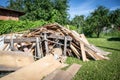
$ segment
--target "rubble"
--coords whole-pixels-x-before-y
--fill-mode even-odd
[[[48,75],[57,69],[60,68],[65,61],[67,56],[75,57],[79,59],[84,61],[88,61],[92,59],[95,60],[106,60],[110,59],[106,56],[110,53],[108,52],[106,52],[93,45],[89,43],[84,34],[79,34],[75,31],[74,30],[70,30],[61,25],[57,23],[53,23],[55,24],[49,24],[36,29],[31,30],[27,33],[23,34],[14,34],[4,35],[1,37],[0,38],[0,56],[4,53],[10,53],[5,55],[7,56],[14,55],[9,59],[10,60],[6,59],[8,61],[4,61],[5,59],[3,59],[3,64],[5,63],[9,63],[9,60],[13,61],[13,62],[17,60],[18,61],[17,64],[21,64],[22,65],[18,65],[22,68],[10,74],[4,77],[0,78],[0,80],[5,80],[5,79],[9,80],[13,80],[13,78],[16,80],[39,80]],[[29,65],[28,66],[27,60],[22,59],[18,54],[17,56],[16,53],[21,55],[23,56],[24,54],[31,55],[30,60],[31,61]],[[0,69],[1,67],[6,67],[6,68],[3,69],[13,70],[13,69],[16,70],[16,66],[15,64],[17,63],[15,63],[11,66],[13,66],[14,64],[15,68],[11,68],[8,66],[12,64],[7,64],[4,66],[2,65],[0,65]],[[80,67],[79,65],[78,68],[75,73],[73,70],[73,74],[72,77],[68,80],[72,79],[72,78],[79,69]],[[61,80],[63,78],[65,79],[64,75],[60,72],[59,73],[55,75],[60,75],[62,76]],[[69,76],[70,73],[63,71],[65,75]],[[53,80],[59,77],[60,76],[56,77],[54,76]],[[23,73],[27,75],[24,77]],[[15,58],[19,57],[19,59],[18,60]],[[11,53],[15,53],[15,54],[11,54]],[[34,74],[35,72],[35,76],[33,76]],[[26,58],[25,55],[24,58]],[[29,60],[28,61],[29,63]],[[25,65],[27,66],[24,66]],[[73,68],[74,70],[74,67]],[[7,67],[6,66],[7,65]]]
[[[89,43],[85,37],[84,34],[79,34],[75,31],[74,30],[70,30],[61,25],[57,23],[52,24],[46,25],[36,29],[32,30],[29,32],[19,37],[17,36],[13,38],[11,34],[10,38],[4,38],[4,46],[3,50],[19,51],[28,52],[32,53],[32,54],[36,60],[41,58],[45,56],[45,55],[52,54],[58,56],[58,59],[61,56],[68,56],[77,57],[78,59],[82,59],[84,61],[89,61],[89,59],[99,60],[108,59],[110,59],[104,55],[108,54],[108,53],[102,50],[101,50],[94,46]]]

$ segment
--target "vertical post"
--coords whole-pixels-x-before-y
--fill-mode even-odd
[[[64,56],[66,56],[66,52],[67,44],[67,37],[65,37],[64,40]]]
[[[14,46],[13,37],[11,37],[10,41],[11,39],[10,43],[10,47],[11,51],[14,51]]]
[[[45,49],[47,55],[49,53],[48,46],[47,35],[48,34],[44,33],[44,38],[45,42],[44,40],[45,44]]]
[[[81,52],[82,56],[82,60],[85,61],[87,61],[87,59],[84,47],[84,43],[82,42],[80,42]]]
[[[41,57],[40,55],[41,59],[44,55],[43,54],[42,45],[42,41],[40,37],[39,45],[41,46],[39,46],[40,48]]]
[[[41,58],[40,47],[39,41],[40,41],[38,37],[36,39],[36,56],[37,58]]]

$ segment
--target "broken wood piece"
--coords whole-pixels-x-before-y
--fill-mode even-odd
[[[82,58],[83,61],[88,61],[88,59],[87,59],[84,47],[84,45],[81,41],[80,45]]]
[[[65,54],[62,55],[66,56],[66,52],[67,44],[67,38],[65,36],[64,43],[64,49],[63,53]]]
[[[48,34],[44,33],[44,38],[45,48],[46,54],[47,56],[49,52],[48,47],[47,35]]]
[[[71,65],[66,71],[62,70],[57,70],[52,73],[42,80],[72,80],[72,79],[78,71],[80,69],[81,65],[77,64],[75,64],[75,63]]]
[[[55,59],[59,59],[62,54],[62,49],[60,48],[54,48],[51,53],[54,54]]]
[[[2,69],[0,69],[1,70],[3,70],[3,66],[8,67],[6,68],[10,67],[11,69],[14,68],[20,68],[30,64],[34,62],[33,56],[27,53],[22,52],[8,51],[0,51],[0,66],[2,66]],[[5,68],[4,69],[5,71]]]
[[[4,51],[8,45],[9,44],[4,44],[4,46],[2,50]]]
[[[40,80],[45,76],[49,74],[61,66],[61,62],[60,64],[57,60],[56,61],[52,55],[49,55],[45,56],[46,57],[39,59],[41,60],[38,60],[35,62],[31,64],[20,69],[15,72],[11,73],[8,75],[1,78],[0,79],[1,80]]]
[[[41,58],[41,54],[40,51],[41,53],[40,48],[40,43],[39,45],[40,41],[38,40],[40,40],[37,36],[36,41],[36,55],[34,56],[39,57],[37,59]]]
[[[90,45],[84,34],[80,34],[80,37],[86,44]]]
[[[75,47],[71,44],[70,47],[73,52],[74,52],[78,59],[80,59],[80,54]]]
[[[10,47],[11,51],[14,51],[14,47],[13,36],[11,36],[10,43]]]

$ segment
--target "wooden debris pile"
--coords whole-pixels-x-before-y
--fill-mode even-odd
[[[21,51],[33,53],[33,54],[35,57],[35,59],[38,59],[44,57],[46,55],[53,54],[57,60],[58,59],[62,57],[60,56],[71,56],[79,58],[77,59],[82,59],[84,61],[88,61],[89,59],[100,60],[107,59],[109,58],[104,55],[108,54],[108,53],[102,50],[101,50],[94,46],[90,44],[89,43],[85,37],[84,34],[79,34],[75,31],[74,30],[70,30],[64,27],[57,23],[53,24],[46,25],[44,26],[30,31],[29,33],[22,35],[22,37],[11,38],[9,39],[5,38],[4,41],[4,42],[6,45],[6,47],[9,45],[10,50],[15,51],[19,50]],[[5,48],[2,50],[6,50],[6,48]]]

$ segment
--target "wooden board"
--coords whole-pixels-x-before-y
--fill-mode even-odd
[[[86,44],[90,45],[84,34],[80,34],[80,37]]]
[[[62,70],[57,70],[53,72],[53,73],[49,75],[45,78],[42,80],[72,80],[72,79],[78,71],[80,69],[81,65],[77,64],[75,64],[75,63],[71,65],[66,71]]]
[[[10,74],[1,78],[0,79],[1,80],[40,80],[45,76],[49,74],[55,70],[56,69],[60,67],[61,65],[61,63],[60,63],[54,59],[55,58],[51,55],[48,55],[43,58],[29,65],[18,70],[17,71]]]
[[[78,59],[80,59],[80,54],[75,47],[71,44],[70,47],[73,52],[74,52]]]
[[[32,55],[28,53],[20,52],[6,51],[0,51],[0,68],[1,66],[0,70],[5,70],[5,66],[7,70],[10,66],[11,70],[13,68],[19,68],[30,64],[34,62],[34,59]],[[4,65],[4,69],[3,67]],[[9,70],[10,70],[10,69],[9,68]]]
[[[83,61],[87,61],[86,52],[85,54],[84,44],[82,42],[80,43],[81,51],[82,59]]]

